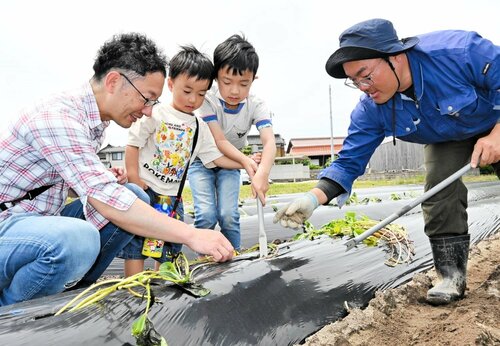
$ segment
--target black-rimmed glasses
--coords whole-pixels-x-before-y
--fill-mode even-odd
[[[141,96],[144,100],[145,101],[144,104],[145,107],[152,107],[156,105],[161,102],[158,100],[152,100],[145,97],[132,82],[125,74],[121,73],[120,74],[121,76],[125,78],[128,82]]]

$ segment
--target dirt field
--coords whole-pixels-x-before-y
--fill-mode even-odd
[[[415,275],[411,282],[398,288],[377,293],[365,310],[352,309],[344,319],[324,327],[320,331],[306,339],[305,345],[312,346],[328,345],[337,346],[362,345],[500,345],[500,233],[491,238],[484,240],[477,246],[472,247],[469,257],[468,270],[468,286],[465,299],[446,306],[434,307],[426,304],[423,298],[435,279],[435,270]]]

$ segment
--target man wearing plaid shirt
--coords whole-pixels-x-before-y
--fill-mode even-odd
[[[99,277],[121,249],[133,238],[134,234],[185,244],[197,252],[213,256],[216,261],[225,261],[231,258],[233,249],[229,241],[218,232],[196,229],[156,211],[148,205],[148,196],[136,185],[126,183],[126,172],[121,168],[106,169],[97,155],[103,141],[105,128],[113,121],[126,129],[143,115],[151,116],[152,110],[162,92],[166,73],[167,60],[152,41],[140,34],[130,33],[115,36],[101,47],[94,64],[94,77],[79,89],[57,95],[26,110],[0,136],[0,306],[57,293],[79,282],[79,286],[89,285]],[[78,201],[64,206],[69,193],[79,197]]]

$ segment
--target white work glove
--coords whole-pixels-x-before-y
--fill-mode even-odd
[[[274,223],[280,222],[282,226],[292,228],[298,228],[302,226],[305,220],[307,220],[312,214],[314,210],[318,207],[319,203],[317,198],[312,192],[308,192],[301,197],[291,202],[277,211],[273,220]]]

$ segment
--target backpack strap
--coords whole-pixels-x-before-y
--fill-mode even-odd
[[[48,185],[39,187],[31,190],[27,192],[24,196],[9,202],[4,202],[0,204],[0,211],[4,211],[12,207],[19,202],[23,200],[32,200],[53,186],[55,185],[53,183],[52,185]]]
[[[195,116],[196,123],[196,127],[193,139],[193,142],[191,150],[191,154],[182,177],[180,183],[175,202],[174,203],[171,213],[171,217],[175,216],[178,205],[182,199],[182,194],[187,176],[187,174],[193,154],[197,144],[199,129],[199,121],[197,117]]]

